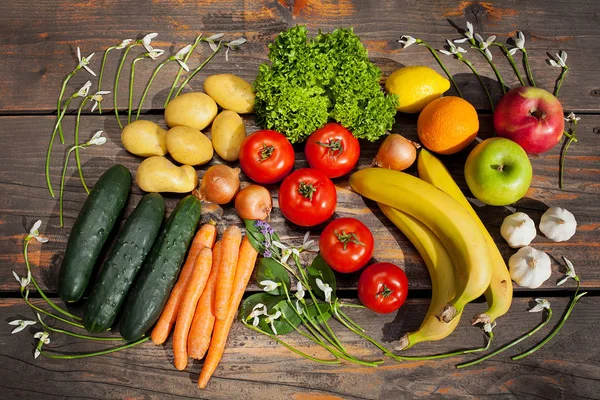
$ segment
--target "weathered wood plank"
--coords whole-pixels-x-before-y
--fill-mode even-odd
[[[65,196],[65,229],[58,226],[58,200],[49,196],[46,186],[43,167],[48,135],[53,123],[53,117],[0,117],[0,123],[10,135],[0,135],[0,147],[3,151],[3,161],[0,166],[0,281],[0,290],[17,290],[18,286],[11,274],[12,270],[22,271],[21,239],[35,219],[43,219],[42,233],[50,238],[50,242],[40,247],[36,244],[31,249],[31,258],[36,276],[43,288],[56,291],[58,270],[70,229],[85,199],[85,193],[81,187],[73,160],[68,175]],[[566,207],[574,213],[579,223],[578,233],[569,242],[555,244],[540,234],[534,242],[535,246],[548,252],[558,261],[563,254],[573,261],[582,277],[584,286],[600,287],[598,231],[600,227],[599,185],[597,179],[600,169],[600,144],[594,131],[600,128],[600,116],[583,116],[579,130],[580,142],[572,146],[567,161],[566,190],[562,191],[557,189],[558,147],[546,154],[532,159],[535,173],[534,181],[527,197],[516,205],[517,209],[527,212],[537,222],[548,206]],[[375,259],[394,262],[404,266],[408,274],[411,289],[429,289],[430,284],[427,272],[421,259],[409,242],[383,215],[374,203],[363,199],[349,189],[346,178],[336,179],[338,191],[338,216],[353,216],[362,220],[372,229],[376,239]],[[113,116],[90,116],[82,119],[81,136],[84,141],[98,129],[105,129],[109,138],[108,143],[100,147],[92,147],[82,151],[82,161],[88,182],[92,185],[104,170],[114,163],[123,163],[134,173],[140,159],[127,153],[121,146],[119,131]],[[499,235],[499,228],[504,217],[511,212],[508,208],[484,206],[477,209],[506,259],[514,253]],[[277,208],[277,184],[271,187],[275,200],[275,208],[270,221],[282,235],[300,240],[305,231],[286,222]],[[203,219],[215,218],[222,224],[241,223],[231,205],[223,207],[206,206]],[[467,191],[462,170],[467,151],[444,159],[460,186]],[[64,154],[66,146],[56,145],[51,171],[54,187],[58,188]],[[400,117],[394,131],[416,140],[416,122],[414,117]],[[364,142],[359,167],[370,164],[378,145]],[[340,288],[354,288],[359,274],[352,274],[340,278]],[[142,192],[134,185],[126,216],[142,196]],[[490,116],[482,116],[482,138],[490,135]],[[69,117],[64,125],[68,143],[72,141],[73,118]],[[172,209],[182,195],[167,195],[168,211]],[[298,147],[296,167],[306,166],[302,149]],[[248,132],[258,130],[250,116],[246,121]],[[555,288],[555,279],[550,279],[543,288]],[[200,177],[207,167],[201,167],[199,173]],[[160,116],[150,116],[155,120],[160,120]],[[323,227],[312,230],[316,234]],[[212,163],[219,162],[216,155]],[[558,274],[558,264],[553,268]]]
[[[297,24],[307,24],[313,33],[318,29],[331,30],[340,26],[353,26],[386,76],[401,65],[425,64],[440,69],[425,49],[413,47],[404,51],[396,41],[403,34],[418,36],[440,49],[446,38],[456,39],[460,36],[455,26],[464,28],[467,20],[474,23],[476,31],[486,37],[493,34],[503,41],[520,29],[528,35],[527,46],[538,85],[552,90],[558,71],[546,64],[546,52],[555,53],[560,49],[568,51],[571,70],[560,93],[566,109],[600,111],[600,83],[596,75],[600,52],[600,34],[597,27],[600,4],[595,0],[553,1],[551,7],[543,0],[530,1],[525,3],[515,0],[499,2],[451,1],[401,3],[371,0],[339,1],[290,0],[175,2],[165,1],[116,3],[111,1],[73,2],[40,0],[33,9],[29,1],[17,0],[4,8],[0,18],[0,71],[4,84],[0,97],[0,109],[4,112],[49,112],[55,109],[56,100],[62,80],[76,64],[75,51],[78,45],[84,54],[97,53],[90,66],[98,73],[103,50],[125,39],[151,32],[161,33],[153,45],[173,53],[191,41],[200,31],[208,35],[225,31],[228,41],[243,35],[250,41],[227,62],[221,53],[191,85],[200,89],[203,75],[225,71],[238,74],[250,80],[254,79],[258,65],[266,60],[266,45],[280,31]],[[477,82],[464,65],[448,58],[446,62],[449,69],[459,82],[466,96],[479,109],[489,109],[489,105]],[[146,107],[161,108],[173,78],[175,67],[174,63],[160,74],[150,93]],[[496,102],[501,94],[489,65],[471,49],[467,57],[473,60],[492,91]],[[138,97],[155,63],[145,61],[138,64],[136,91]],[[507,83],[514,85],[517,81],[507,61],[494,48],[495,60]],[[106,89],[112,89],[112,81],[120,55],[117,49],[108,58],[105,77]],[[119,105],[126,104],[128,66],[123,73],[119,95]],[[74,78],[67,92],[71,93],[82,85],[90,76],[83,71]],[[205,46],[189,63],[197,66],[210,50]]]
[[[547,327],[536,336],[507,352],[477,366],[457,371],[453,365],[470,357],[433,361],[396,362],[390,359],[377,369],[343,363],[338,366],[325,366],[300,358],[268,338],[253,333],[238,323],[234,324],[223,360],[205,392],[197,389],[196,382],[202,363],[196,361],[183,372],[178,372],[172,364],[171,342],[159,347],[149,344],[110,355],[84,360],[63,360],[33,359],[32,333],[39,330],[36,325],[16,335],[10,335],[11,325],[0,324],[0,372],[3,398],[23,397],[50,398],[140,398],[155,399],[195,397],[222,399],[240,398],[249,399],[257,398],[268,399],[292,398],[343,399],[435,398],[477,398],[493,396],[505,399],[541,398],[550,399],[597,398],[600,387],[600,353],[596,332],[600,319],[597,309],[600,305],[600,297],[584,297],[575,308],[569,320],[555,338],[540,351],[519,362],[512,362],[508,357],[530,347],[547,334],[552,327]],[[418,327],[427,307],[427,300],[409,300],[396,315],[377,315],[367,310],[349,309],[349,313],[369,334],[389,347],[405,332]],[[517,299],[507,316],[502,318],[495,329],[497,347],[531,328],[540,320],[541,315],[528,313],[528,299]],[[461,322],[455,333],[443,341],[422,344],[406,354],[433,354],[482,344],[480,329],[470,327],[466,320]],[[376,349],[335,323],[334,329],[349,352],[366,359],[375,359],[382,356]],[[87,344],[77,339],[53,335],[49,346],[61,352],[83,352],[103,348],[101,344]],[[0,299],[0,315],[3,322],[19,317],[31,318],[31,313],[20,299]],[[289,343],[313,355],[327,357],[324,353],[296,334],[284,338]],[[555,313],[560,315],[567,303],[567,298],[550,298]],[[466,316],[482,310],[483,304],[467,305]]]

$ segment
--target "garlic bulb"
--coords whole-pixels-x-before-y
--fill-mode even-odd
[[[529,246],[527,246],[518,250],[509,260],[509,267],[511,278],[520,286],[531,288],[537,288],[551,276],[551,262],[550,258],[545,252],[537,250]]]
[[[559,242],[568,240],[575,234],[577,225],[576,221],[572,213],[565,209],[557,207],[550,208],[542,215],[539,227],[544,235],[555,242]]]
[[[508,216],[504,219],[500,229],[502,237],[506,240],[510,247],[517,248],[529,245],[536,236],[536,230],[534,221],[526,214],[522,212],[517,212]]]

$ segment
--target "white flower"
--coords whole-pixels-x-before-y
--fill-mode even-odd
[[[577,276],[573,266],[572,262],[565,257],[563,255],[563,259],[566,265],[567,270],[564,277],[557,282],[557,286],[559,286],[566,282],[569,278],[571,278],[575,279]]]
[[[30,240],[28,239],[35,238],[39,243],[44,243],[48,242],[48,239],[40,236],[39,233],[38,229],[40,228],[41,224],[41,220],[37,220],[32,227],[28,235],[25,240]]]
[[[539,299],[535,299],[535,300],[537,304],[528,311],[530,312],[539,312],[544,310],[545,309],[550,309],[550,304],[547,300],[537,298]]]
[[[176,62],[177,61],[184,70],[189,72],[189,68],[185,62],[183,60],[187,54],[188,54],[191,49],[191,45],[187,45],[178,51],[173,58]]]
[[[45,344],[49,344],[50,340],[48,332],[46,332],[38,331],[34,336],[35,339],[39,339],[39,341],[36,349],[34,354],[34,358],[38,358],[40,354],[40,350],[44,343]]]
[[[13,320],[8,323],[9,325],[16,326],[11,332],[11,334],[14,334],[19,332],[23,330],[28,326],[30,325],[34,325],[37,321],[25,320]]]
[[[460,53],[466,53],[467,51],[461,47],[458,47],[453,43],[450,40],[446,39],[447,44],[449,48],[449,51],[443,49],[437,50],[443,54],[448,55],[456,55]]]
[[[249,314],[248,319],[252,318],[253,319],[252,324],[254,326],[258,326],[259,322],[259,316],[268,314],[267,313],[267,309],[265,305],[261,303],[257,303],[253,308],[252,312]]]
[[[310,236],[310,232],[307,231],[303,239],[303,243],[301,247],[299,249],[300,252],[304,251],[313,252],[317,252],[319,251],[319,247],[315,240],[309,240]]]
[[[245,38],[239,38],[225,44],[227,48],[225,54],[226,63],[228,60],[228,56],[229,50],[235,50],[237,49],[239,45],[246,43],[247,39]]]
[[[299,313],[297,314],[301,314],[303,313],[303,309],[300,303],[300,300],[296,300],[295,304],[297,312]]]
[[[282,250],[282,257],[280,261],[281,263],[285,264],[289,258],[292,254],[299,256],[300,252],[299,250],[293,247],[289,247],[282,243],[278,241],[273,241],[272,244],[276,247]]]
[[[413,37],[408,35],[404,35],[397,41],[403,46],[401,47],[406,48],[417,42],[417,40]]]
[[[522,31],[517,31],[517,36],[513,39],[515,43],[516,47],[509,50],[509,54],[513,55],[519,50],[524,51],[525,49],[525,37]]]
[[[558,54],[555,55],[555,60],[551,58],[546,61],[553,67],[560,68],[567,68],[566,62],[567,58],[567,54],[566,52],[561,50]]]
[[[331,303],[331,296],[333,289],[327,283],[323,283],[323,281],[319,278],[318,277],[315,281],[317,285],[318,288],[324,293],[325,299],[327,302]]]
[[[484,332],[489,333],[491,333],[495,326],[496,326],[496,322],[493,323],[487,322],[483,325],[483,328]]]
[[[164,50],[158,49],[150,49],[147,54],[150,59],[155,60],[164,54]]]
[[[124,39],[120,44],[115,47],[115,49],[122,49],[128,46],[132,41],[132,39]]]
[[[471,22],[467,22],[467,31],[464,32],[465,38],[454,40],[454,43],[463,43],[469,41],[473,39],[474,32],[473,31],[473,26]]]
[[[297,290],[295,294],[295,297],[299,300],[303,299],[305,295],[305,291],[303,286],[301,282],[299,281],[298,280],[296,287]]]
[[[95,53],[91,53],[89,56],[85,57],[81,57],[81,52],[79,47],[77,47],[77,55],[79,63],[77,68],[83,68],[88,71],[91,75],[96,76],[96,74],[87,66]]]
[[[103,99],[103,95],[109,94],[112,92],[108,91],[97,91],[92,97],[91,95],[91,99],[94,103],[91,109],[91,113],[92,112],[97,108],[99,101],[100,103]]]
[[[209,42],[209,46],[213,52],[216,52],[218,49],[218,45],[213,42]]]
[[[88,94],[92,83],[88,80],[79,90],[74,96],[75,97],[86,97]]]
[[[20,285],[21,290],[25,289],[29,284],[31,281],[31,274],[32,273],[28,272],[27,276],[22,278],[18,276],[18,274],[14,271],[12,271],[13,275],[17,281]]]
[[[565,119],[565,121],[573,123],[573,122],[577,122],[581,119],[580,117],[576,117],[575,113],[571,112]]]
[[[151,52],[153,49],[151,45],[151,41],[156,37],[157,37],[158,33],[150,33],[143,37],[141,40],[142,45],[145,47],[148,52]]]
[[[93,136],[87,143],[89,145],[101,145],[107,142],[107,138],[102,136],[103,131],[101,130],[99,131],[97,131]]]
[[[491,62],[492,58],[492,54],[490,50],[489,51],[489,46],[495,41],[496,37],[497,36],[493,35],[489,37],[485,40],[477,33],[476,32],[475,37],[479,44],[479,48],[484,51],[485,55]]]
[[[224,35],[224,33],[218,33],[213,35],[212,35],[205,39],[206,41],[210,43],[210,42],[214,42],[214,40],[222,38]]]
[[[266,292],[269,292],[274,290],[279,287],[280,284],[276,282],[269,280],[264,280],[258,283],[262,286],[263,286],[263,290]]]
[[[266,315],[265,322],[266,322],[271,325],[270,326],[270,327],[274,334],[277,335],[278,334],[276,329],[274,325],[274,321],[278,319],[281,315],[281,313],[280,311],[276,311],[276,313],[272,315],[269,314],[265,312],[264,315]]]

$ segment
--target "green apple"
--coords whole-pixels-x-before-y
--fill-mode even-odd
[[[464,171],[467,184],[474,196],[481,201],[489,205],[502,206],[516,202],[526,194],[532,179],[532,166],[526,153],[522,147],[515,142],[505,138],[496,137],[487,139],[477,145],[471,152],[467,158]]]

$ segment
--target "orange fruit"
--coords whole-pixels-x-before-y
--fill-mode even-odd
[[[477,113],[474,107],[468,102],[460,97],[449,96],[434,100],[427,105],[422,111],[419,116],[417,124],[417,130],[420,141],[426,148],[434,152],[445,155],[457,153],[467,147],[476,138],[479,128],[479,122]]]

